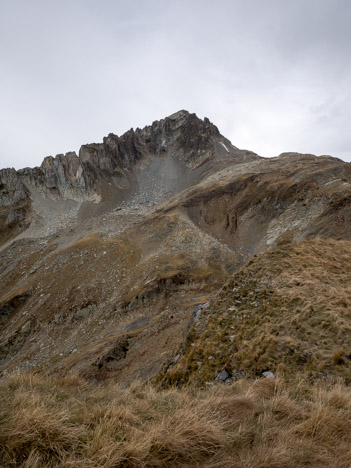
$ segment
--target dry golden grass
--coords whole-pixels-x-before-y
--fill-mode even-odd
[[[204,392],[193,388],[158,390],[150,385],[145,386],[135,383],[127,389],[116,386],[94,386],[72,377],[63,379],[44,378],[36,375],[12,376],[0,384],[0,465],[4,467],[149,467],[210,467],[295,468],[300,466],[345,468],[351,466],[351,390],[341,384],[312,386],[303,381],[293,384],[271,379],[253,381],[241,380],[230,386],[218,385]]]
[[[208,316],[202,316],[201,322],[189,332],[186,342],[186,348],[177,364],[161,380],[165,384],[183,384],[189,381],[200,385],[213,380],[218,372],[225,367],[231,374],[240,371],[251,377],[262,376],[262,372],[268,370],[291,378],[301,373],[305,378],[331,380],[341,376],[347,384],[351,381],[351,241],[317,240],[279,246],[261,255],[256,256],[224,286],[213,305],[206,311]]]

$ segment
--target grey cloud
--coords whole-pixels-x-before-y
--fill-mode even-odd
[[[351,3],[346,0],[249,0],[244,2],[237,0],[179,0],[175,2],[152,0],[83,1],[3,0],[0,5],[0,126],[0,166],[38,166],[45,155],[79,149],[80,144],[100,140],[109,132],[120,134],[132,127],[141,127],[182,108],[210,118],[235,145],[251,149],[265,156],[272,156],[284,151],[299,151],[333,155],[351,161],[351,137],[349,131],[351,120],[351,29]]]

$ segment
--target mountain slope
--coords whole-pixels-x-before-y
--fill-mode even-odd
[[[16,371],[40,370],[48,373],[78,374],[90,379],[110,379],[126,384],[139,377],[143,382],[153,378],[180,358],[198,312],[208,310],[217,313],[211,307],[223,285],[252,257],[273,247],[298,242],[319,237],[346,241],[337,245],[346,245],[351,238],[351,165],[327,156],[320,157],[290,153],[267,159],[236,148],[206,119],[202,120],[184,110],[140,130],[132,130],[121,136],[109,135],[102,144],[83,145],[78,157],[72,154],[46,159],[40,168],[0,171],[1,228],[2,244],[0,255],[0,367],[4,375]],[[251,372],[250,364],[240,371]]]
[[[257,158],[253,153],[244,153],[233,146],[208,119],[202,120],[186,111],[180,111],[143,129],[130,130],[120,137],[111,133],[104,139],[103,143],[82,145],[78,157],[74,152],[46,157],[40,167],[19,170],[9,169],[0,170],[0,221],[0,241],[4,241],[26,227],[30,217],[38,222],[38,230],[53,232],[73,219],[90,217],[110,209],[122,206],[138,207],[142,205],[152,205],[189,186],[199,180],[202,174],[227,163],[240,162]]]

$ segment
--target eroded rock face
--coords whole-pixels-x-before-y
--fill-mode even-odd
[[[12,168],[5,169],[0,169],[0,206],[10,206],[27,199],[29,195],[28,191],[20,176],[16,170]]]
[[[30,200],[29,191],[18,174],[14,169],[2,169],[0,172],[0,244],[12,238],[27,227],[30,223]]]
[[[120,190],[135,189],[136,174],[146,168],[154,157],[162,159],[170,157],[192,170],[215,158],[221,160],[237,158],[243,158],[242,152],[231,145],[219,132],[217,128],[206,118],[202,120],[186,111],[180,111],[143,129],[130,130],[120,137],[111,133],[103,139],[103,143],[86,144],[81,147],[78,156],[73,152],[46,157],[39,168],[27,168],[17,171],[13,169],[3,169],[0,173],[0,206],[7,206],[29,197],[30,190],[34,190],[43,197],[55,200],[66,199],[78,201],[100,201],[104,196],[104,187],[108,185]]]

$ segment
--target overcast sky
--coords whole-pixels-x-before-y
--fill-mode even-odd
[[[206,115],[235,146],[252,150],[263,156],[274,156],[286,151],[294,151],[333,155],[351,162],[351,0],[44,0],[0,0],[0,167],[22,167],[39,165],[45,156],[79,150],[81,144],[101,141],[110,132],[120,135],[132,127],[142,127],[182,109],[186,109],[202,118]]]

